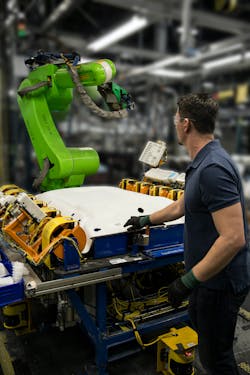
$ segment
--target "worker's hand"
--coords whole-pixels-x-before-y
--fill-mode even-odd
[[[182,301],[186,299],[192,291],[192,289],[185,286],[181,279],[182,278],[179,278],[175,280],[168,286],[168,300],[171,306],[175,308],[179,307],[181,305]]]
[[[142,228],[147,225],[150,225],[151,223],[149,216],[150,215],[145,215],[143,216],[131,216],[131,217],[124,225],[124,227],[127,227],[128,225],[128,231],[138,230]]]
[[[178,278],[171,283],[168,287],[168,300],[172,307],[176,308],[180,306],[183,300],[185,300],[190,294],[194,288],[198,286],[200,282],[195,276],[192,269],[182,276],[183,277]]]

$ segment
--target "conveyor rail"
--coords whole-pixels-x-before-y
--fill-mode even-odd
[[[25,293],[27,297],[35,297],[40,296],[46,294],[58,292],[60,291],[72,289],[83,286],[91,285],[111,280],[117,279],[122,277],[122,271],[120,267],[116,268],[84,274],[78,276],[74,276],[61,279],[57,279],[48,281],[42,281],[38,282],[34,288],[26,288]]]

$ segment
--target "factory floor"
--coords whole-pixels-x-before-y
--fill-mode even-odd
[[[98,375],[94,366],[94,350],[90,343],[89,339],[78,327],[73,327],[61,332],[56,329],[39,332],[17,337],[13,332],[5,331],[1,331],[0,346],[0,365],[6,369],[3,372],[0,368],[0,375],[86,375],[84,368],[88,368],[87,375]],[[157,374],[156,369],[156,345],[155,345],[131,356],[109,364],[109,375],[146,375],[152,375]],[[250,292],[240,311],[237,324],[234,348],[240,375],[250,374]],[[202,369],[197,354],[195,366],[197,375],[205,375],[206,373]],[[8,361],[8,355],[14,368],[14,372],[2,363]],[[7,348],[7,354],[4,352]]]

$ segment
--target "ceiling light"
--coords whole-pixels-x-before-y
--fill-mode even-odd
[[[188,73],[184,71],[175,70],[169,69],[158,69],[148,72],[149,74],[163,77],[172,78],[180,78],[180,79],[185,77],[188,76],[189,73]]]
[[[95,52],[100,50],[107,46],[111,45],[120,40],[132,34],[148,25],[148,21],[147,18],[135,15],[128,21],[112,31],[105,35],[106,36],[101,37],[88,45],[87,49]]]

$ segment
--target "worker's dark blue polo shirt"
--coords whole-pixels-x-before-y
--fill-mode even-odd
[[[221,146],[219,140],[214,140],[206,145],[202,148],[188,167],[186,171],[185,196],[185,229],[184,233],[185,249],[184,256],[186,269],[189,270],[203,258],[218,237],[218,233],[215,227],[211,214],[216,211],[234,204],[240,201],[243,208],[245,225],[246,239],[247,237],[247,224],[244,207],[244,200],[242,186],[239,174],[230,157]],[[235,257],[226,268],[214,277],[206,282],[201,284],[214,289],[224,289],[233,288],[234,291],[240,291],[250,284],[250,251],[247,244]]]

